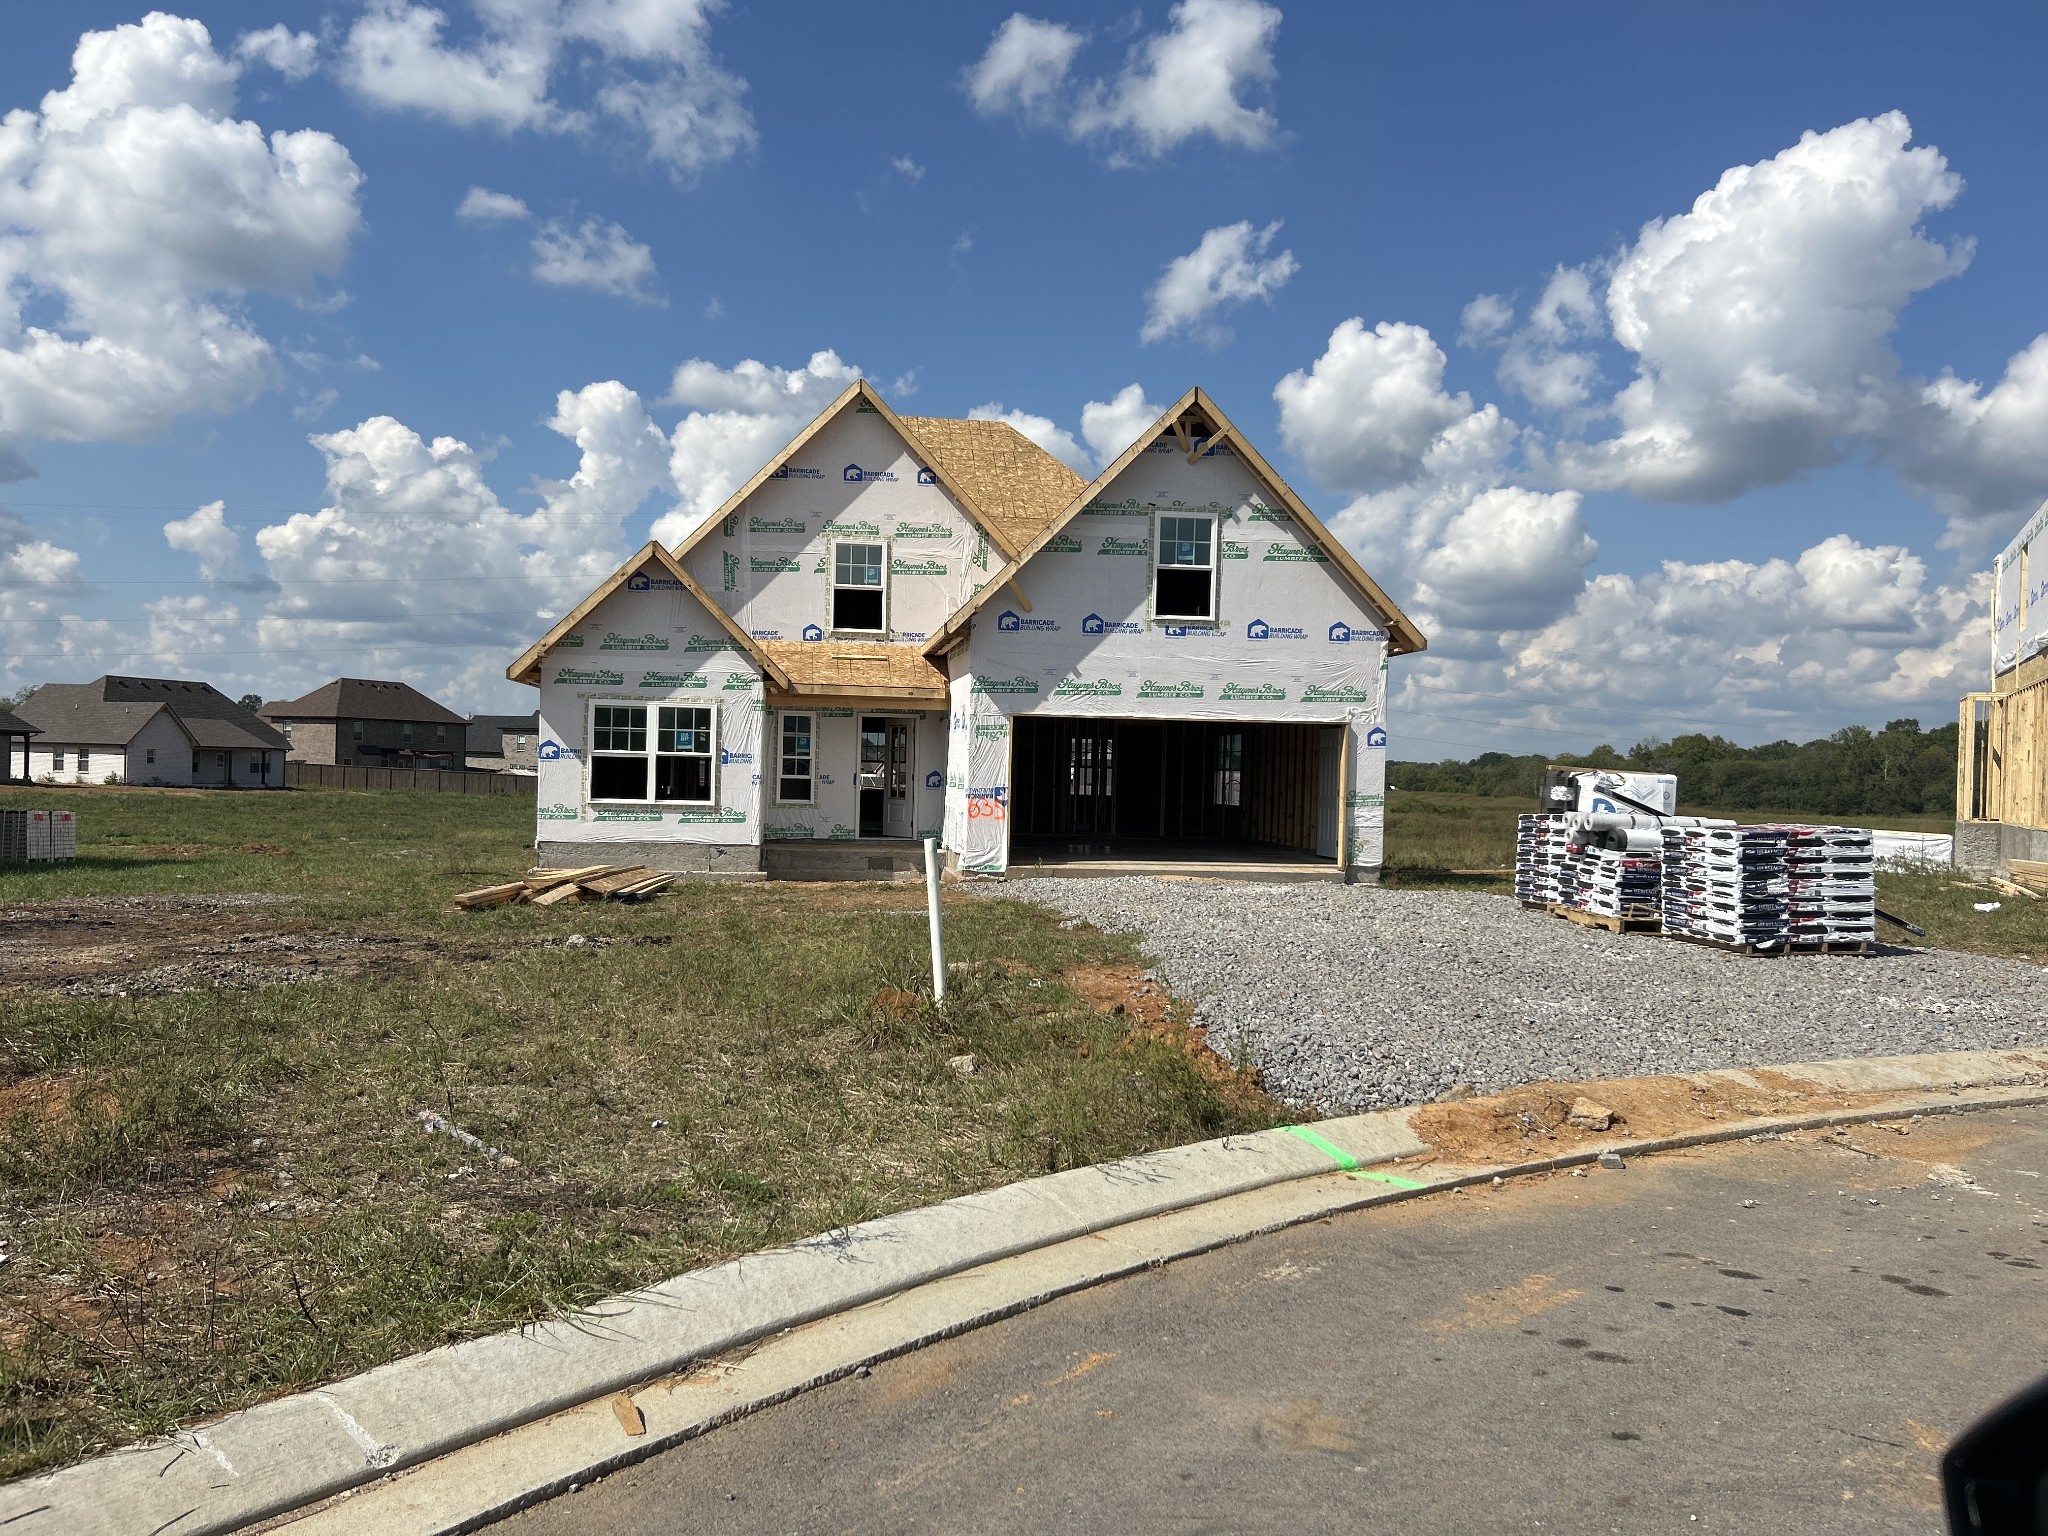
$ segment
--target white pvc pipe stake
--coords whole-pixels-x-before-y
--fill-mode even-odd
[[[946,967],[941,919],[939,866],[936,837],[926,837],[924,841],[930,942],[932,956],[934,1001],[942,1001],[945,995]]]

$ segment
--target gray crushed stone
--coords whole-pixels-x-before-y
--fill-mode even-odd
[[[1110,931],[1136,932],[1173,992],[1194,1002],[1213,1046],[1238,1063],[1261,1068],[1270,1092],[1331,1113],[1432,1102],[1462,1084],[1483,1093],[1546,1079],[1573,1080],[1865,1056],[2048,1045],[2048,970],[2026,962],[1940,950],[1888,948],[1872,956],[1745,957],[1669,940],[1585,929],[1493,895],[1338,886],[1130,879],[1018,879],[980,888],[987,895],[1035,901]]]

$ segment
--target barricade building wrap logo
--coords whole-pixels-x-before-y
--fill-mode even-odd
[[[1140,682],[1136,697],[1142,700],[1151,699],[1195,700],[1205,698],[1205,691],[1202,686],[1191,682],[1166,683],[1147,679]]]
[[[821,468],[801,467],[785,464],[772,471],[768,478],[776,480],[823,480],[824,472]]]
[[[1057,621],[1045,618],[1023,616],[1012,610],[1006,610],[997,616],[996,627],[1000,632],[1035,632],[1044,633],[1057,632],[1060,627]]]
[[[622,687],[624,683],[623,673],[609,670],[581,669],[565,669],[557,672],[554,681],[557,685],[607,687]]]
[[[782,636],[781,630],[771,629],[753,629],[748,632],[752,638],[759,640],[780,640]]]
[[[804,536],[809,532],[808,524],[802,517],[788,516],[777,518],[766,518],[758,516],[749,516],[747,530],[749,534],[764,534],[769,535],[782,534]]]
[[[883,469],[865,469],[855,463],[850,463],[842,468],[842,480],[849,483],[894,482],[898,478],[894,471]]]
[[[1252,641],[1294,641],[1307,639],[1307,631],[1303,628],[1291,626],[1274,626],[1261,619],[1254,619],[1246,625],[1246,639]]]
[[[638,572],[628,577],[625,586],[626,590],[634,592],[658,591],[683,591],[683,582],[673,577],[651,577],[644,572]]]
[[[1366,731],[1365,744],[1368,749],[1385,749],[1388,744],[1388,736],[1384,728],[1376,726]]]
[[[1250,684],[1231,682],[1223,685],[1218,698],[1223,701],[1268,702],[1281,702],[1287,698],[1286,688],[1275,684]]]
[[[1122,698],[1123,690],[1121,684],[1105,679],[1090,680],[1077,678],[1069,678],[1061,681],[1054,690],[1052,698]]]
[[[935,486],[939,484],[939,480],[935,471],[928,467],[921,467],[917,472],[915,484],[922,485]]]
[[[1086,635],[1128,634],[1132,635],[1142,633],[1142,627],[1138,622],[1108,620],[1098,614],[1090,613],[1081,621],[1081,630]]]
[[[945,780],[942,771],[935,769],[928,772],[924,781],[926,789],[939,790],[944,787]]]
[[[814,623],[805,626],[801,634],[801,639],[806,642],[821,642],[824,638],[824,632],[821,626]]]
[[[1387,640],[1388,632],[1383,629],[1355,626],[1340,620],[1330,625],[1328,632],[1329,643],[1367,643]]]
[[[1129,539],[1111,535],[1103,538],[1098,545],[1096,554],[1108,556],[1144,556],[1149,553],[1150,541],[1146,538]]]
[[[651,632],[643,635],[622,635],[609,631],[597,649],[603,651],[668,651],[670,641]]]
[[[721,763],[727,765],[751,765],[754,761],[753,754],[741,751],[723,750],[719,753]]]
[[[931,558],[920,560],[899,558],[892,558],[890,569],[891,575],[906,576],[947,576],[950,567],[942,560]]]
[[[1082,542],[1076,537],[1062,531],[1050,538],[1041,548],[1041,552],[1049,553],[1076,554],[1083,552]]]

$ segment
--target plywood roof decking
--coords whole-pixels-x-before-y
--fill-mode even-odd
[[[1081,477],[1004,421],[901,416],[900,421],[937,470],[966,491],[1011,549],[1023,549],[1086,487]]]
[[[948,675],[911,645],[874,642],[848,642],[756,641],[759,646],[789,679],[788,692],[809,694],[874,695],[945,699],[948,695]]]

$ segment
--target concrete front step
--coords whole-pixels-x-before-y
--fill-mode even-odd
[[[923,844],[907,839],[862,839],[838,841],[765,843],[762,850],[763,869],[770,880],[817,881],[897,881],[920,880],[924,877]]]

